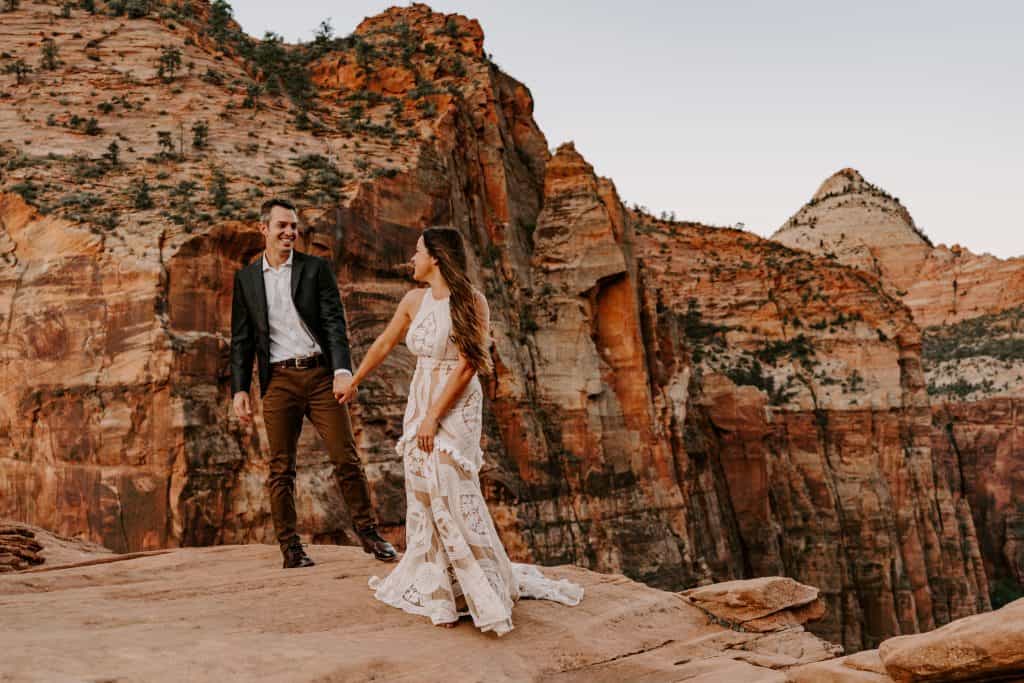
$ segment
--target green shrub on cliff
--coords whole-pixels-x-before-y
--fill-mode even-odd
[[[45,70],[55,70],[64,63],[59,59],[59,50],[52,38],[46,38],[42,41],[41,50],[41,58],[40,67]]]
[[[750,356],[742,356],[736,365],[723,368],[723,373],[733,382],[737,385],[743,385],[754,386],[767,394],[769,398],[769,403],[773,405],[781,405],[787,403],[797,392],[789,389],[789,382],[778,388],[772,375],[766,374],[760,361]]]
[[[130,198],[133,208],[140,210],[146,210],[153,208],[153,201],[150,194],[151,188],[145,178],[141,178],[133,183],[130,192]]]
[[[705,347],[710,346],[725,348],[725,343],[724,333],[730,328],[719,325],[704,320],[698,302],[694,297],[688,300],[687,311],[680,318],[683,333],[687,340],[691,349],[692,360],[696,363],[701,361],[705,354]]]
[[[778,340],[765,343],[756,353],[757,358],[763,362],[775,365],[780,358],[786,357],[803,362],[808,362],[815,353],[810,341],[803,333],[788,340]]]
[[[990,379],[986,379],[978,383],[973,383],[961,377],[952,382],[940,385],[930,381],[927,386],[927,393],[930,395],[936,395],[950,397],[956,397],[962,399],[971,394],[976,392],[987,393],[994,391],[994,382]]]
[[[13,74],[17,85],[25,84],[26,76],[32,71],[31,67],[22,59],[17,59],[5,65],[3,70],[5,74]]]
[[[924,330],[922,341],[922,358],[927,364],[983,356],[987,356],[1006,361],[1024,360],[1024,306],[1019,306],[998,313],[979,316],[953,325],[928,327]]]
[[[32,204],[36,201],[39,192],[39,188],[31,179],[27,179],[10,187],[10,191],[18,194],[23,198],[25,202]]]
[[[321,154],[308,154],[293,158],[291,163],[302,171],[297,185],[292,190],[298,196],[311,196],[312,202],[321,204],[328,203],[337,200],[340,196],[340,188],[347,179],[347,175],[337,168],[331,160]]]

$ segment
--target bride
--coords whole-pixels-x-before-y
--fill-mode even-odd
[[[478,474],[482,463],[481,434],[483,393],[478,375],[491,373],[488,301],[471,284],[466,273],[466,254],[460,233],[453,228],[437,227],[424,229],[412,258],[414,280],[430,285],[407,292],[387,327],[372,344],[340,401],[351,401],[360,383],[381,363],[402,338],[417,359],[403,422],[403,434],[395,447],[404,464],[406,500],[406,552],[389,577],[369,579],[377,599],[410,613],[429,617],[435,625],[454,626],[460,617],[469,614],[477,628],[502,635],[512,629],[511,610],[517,598],[544,598],[575,606],[582,598],[583,588],[567,581],[547,580],[536,567],[511,563],[498,536],[480,489]]]

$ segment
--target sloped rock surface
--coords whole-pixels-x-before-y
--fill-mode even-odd
[[[785,681],[784,673],[751,662],[783,657],[786,664],[814,661],[829,650],[814,637],[802,632],[798,645],[771,645],[779,636],[737,633],[710,622],[704,613],[675,595],[649,588],[620,576],[602,575],[571,567],[549,568],[545,572],[583,584],[586,599],[575,609],[541,601],[521,601],[513,611],[515,630],[503,638],[480,633],[467,621],[450,630],[433,627],[428,621],[376,602],[366,584],[368,576],[389,569],[352,547],[316,546],[307,549],[318,564],[304,570],[280,570],[277,547],[250,545],[176,550],[162,555],[40,573],[4,575],[0,580],[0,596],[5,616],[0,631],[6,649],[0,665],[3,680],[112,679],[178,681],[185,670],[193,681],[249,680],[254,681],[390,680],[659,681],[687,679],[698,674],[723,682],[743,672],[746,680]]]

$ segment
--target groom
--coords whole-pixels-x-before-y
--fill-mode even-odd
[[[252,422],[252,406],[249,394],[254,356],[258,361],[259,382],[270,449],[269,486],[274,529],[283,554],[285,568],[314,566],[314,562],[305,554],[297,533],[294,494],[297,444],[305,415],[311,420],[328,449],[342,493],[365,551],[386,562],[398,559],[395,549],[376,532],[368,485],[354,440],[347,406],[340,405],[338,399],[349,387],[352,377],[344,314],[333,270],[325,260],[293,250],[299,236],[298,217],[294,206],[284,199],[272,199],[262,204],[260,229],[266,241],[262,257],[235,274],[232,310],[231,368],[234,411],[244,425]]]

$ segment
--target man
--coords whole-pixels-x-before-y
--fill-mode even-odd
[[[343,310],[333,270],[323,259],[294,250],[299,233],[297,212],[291,202],[273,198],[262,205],[260,230],[265,239],[265,250],[260,259],[235,273],[232,313],[231,366],[234,411],[244,425],[252,422],[252,406],[249,394],[254,356],[257,360],[265,423],[271,452],[269,484],[272,515],[277,539],[283,554],[285,568],[314,566],[314,562],[305,554],[297,533],[294,494],[297,444],[304,416],[309,417],[326,445],[364,550],[383,562],[398,559],[394,548],[377,533],[369,489],[352,433],[348,409],[338,401],[351,384],[351,363]]]

